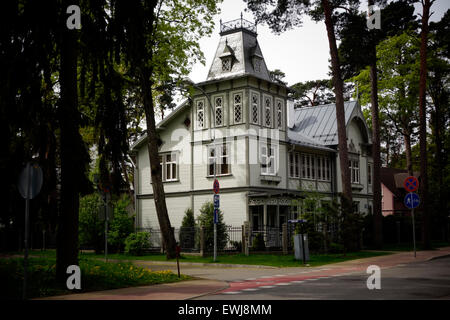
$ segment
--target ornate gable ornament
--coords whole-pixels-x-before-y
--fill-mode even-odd
[[[358,152],[352,139],[351,139],[349,144],[348,147],[348,151],[352,153],[358,153]]]

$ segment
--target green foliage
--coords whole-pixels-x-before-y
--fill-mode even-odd
[[[266,249],[263,233],[257,233],[255,237],[252,242],[252,247],[250,248],[254,251],[265,251]]]
[[[103,210],[103,202],[98,193],[94,193],[80,198],[79,215],[79,245],[88,247],[93,246],[96,252],[99,253],[102,249],[104,245],[104,220],[99,218],[100,210]]]
[[[127,195],[122,195],[114,204],[114,215],[113,219],[109,222],[108,241],[108,245],[110,245],[112,251],[123,252],[125,245],[125,239],[133,232],[134,226],[134,221],[133,217],[130,217],[127,210],[130,204],[130,201]]]
[[[242,241],[231,241],[231,245],[234,247],[237,252],[242,252]]]
[[[360,245],[361,243],[361,233],[363,226],[363,217],[359,212],[355,212],[354,209],[353,204],[349,203],[345,197],[341,195],[340,214],[340,229],[339,227],[340,238],[345,249],[344,253],[349,252],[357,251],[361,249]]]
[[[132,255],[140,256],[144,254],[146,249],[150,248],[150,233],[148,232],[140,232],[136,233],[132,233],[126,238],[125,243],[125,253]]]
[[[75,290],[78,292],[85,292],[112,289],[125,287],[146,285],[172,282],[189,279],[188,276],[182,275],[179,279],[177,275],[170,271],[150,271],[149,269],[135,266],[130,263],[118,263],[106,262],[90,259],[80,258],[79,264],[81,273],[81,290]],[[33,298],[72,293],[74,291],[68,291],[65,286],[61,287],[56,281],[56,267],[54,258],[50,259],[38,258],[30,258],[29,261],[28,273],[29,285],[28,297]],[[0,299],[22,299],[23,267],[23,259],[0,259],[0,282],[3,284],[0,287]]]
[[[191,208],[189,208],[185,210],[185,214],[182,221],[181,227],[195,227],[195,219],[194,214]]]
[[[197,219],[198,225],[205,228],[205,234],[204,232],[205,242],[205,249],[210,252],[214,250],[214,223],[213,219],[214,211],[214,206],[212,202],[208,201],[203,204],[200,210],[200,214]],[[219,219],[217,225],[217,247],[218,251],[223,250],[226,245],[228,240],[228,236],[225,223],[223,221],[223,215],[219,208]]]
[[[195,218],[193,212],[191,208],[189,208],[185,210],[185,215],[183,218],[179,236],[180,241],[180,245],[184,248],[192,249],[195,248],[195,238],[197,229],[196,227]]]

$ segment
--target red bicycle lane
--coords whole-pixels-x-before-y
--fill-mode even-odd
[[[350,273],[366,270],[364,268],[358,267],[350,267],[348,268],[341,268],[337,269],[335,268],[323,270],[313,270],[296,274],[280,275],[259,277],[259,278],[240,281],[229,282],[229,287],[216,293],[217,294],[236,292],[249,289],[256,289],[261,287],[266,288],[274,286],[287,285],[293,282],[300,281],[311,281],[316,279],[327,278],[335,276],[347,275]]]

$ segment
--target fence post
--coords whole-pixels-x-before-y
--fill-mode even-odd
[[[206,227],[202,226],[200,228],[200,255],[203,257],[205,257],[206,254],[205,249],[205,228]]]
[[[242,240],[241,253],[245,254],[246,241],[245,232],[245,227],[243,224],[241,227],[241,238]]]
[[[288,236],[287,223],[283,223],[282,226],[282,242],[283,254],[286,255],[288,254]]]
[[[243,227],[243,249],[246,256],[249,256],[249,245],[250,229],[250,225],[248,221],[245,221]],[[245,246],[244,244],[245,242]]]

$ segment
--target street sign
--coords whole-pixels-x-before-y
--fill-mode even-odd
[[[220,207],[220,196],[219,194],[215,194],[214,197],[214,208],[217,209]]]
[[[407,192],[414,192],[418,189],[419,185],[419,183],[417,178],[413,176],[408,176],[404,181],[404,187]]]
[[[412,193],[409,193],[405,196],[404,201],[405,206],[410,209],[413,209],[419,206],[420,202],[420,200],[419,196],[415,193],[411,192]]]
[[[218,218],[218,213],[219,215],[218,210],[218,208],[215,208],[214,211],[214,224],[217,224],[219,219]]]
[[[33,199],[40,191],[42,186],[43,180],[43,173],[41,168],[36,164],[27,163],[27,164],[20,174],[18,182],[18,189],[20,193],[24,199]]]
[[[213,185],[213,189],[215,194],[218,194],[219,192],[220,184],[219,186],[219,181],[216,179],[215,178]]]

